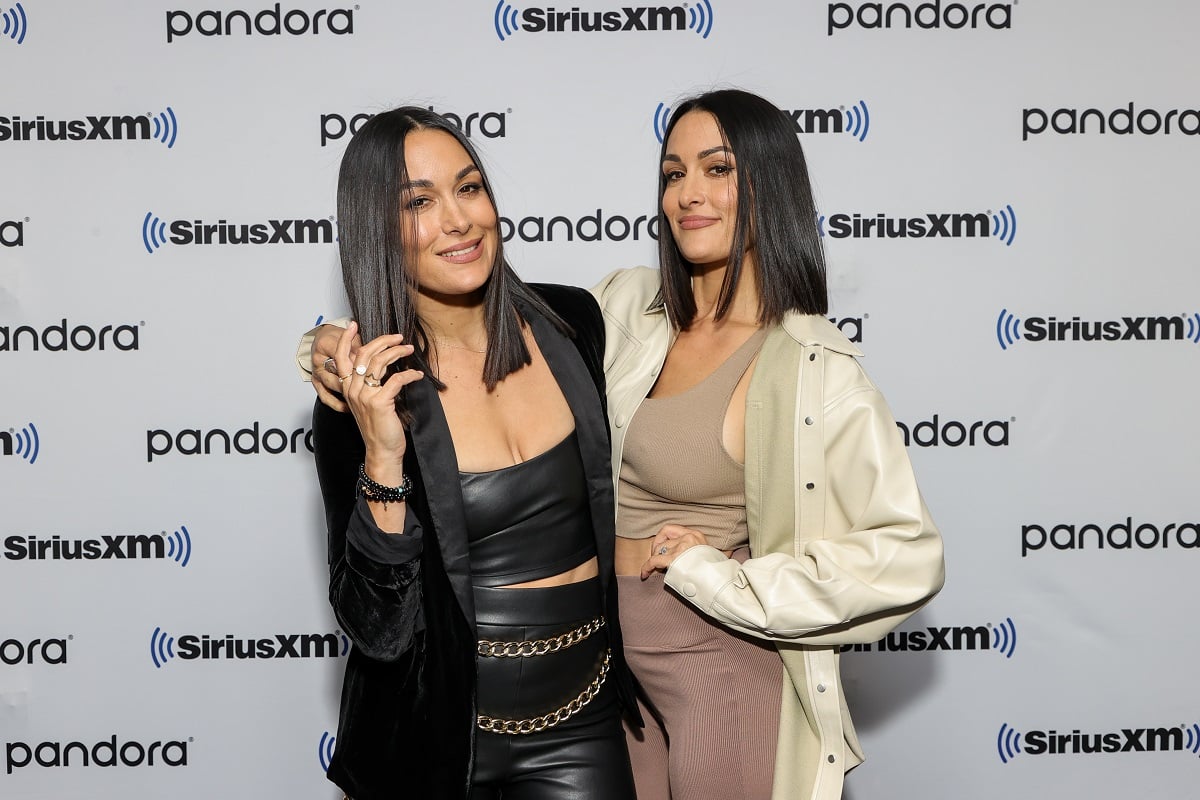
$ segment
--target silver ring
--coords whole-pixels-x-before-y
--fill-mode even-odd
[[[669,549],[668,547],[664,545],[659,548],[658,553],[660,555],[666,555]]]
[[[337,375],[337,369],[335,361],[333,357],[328,357],[323,361],[323,366],[326,371]]]
[[[383,384],[371,374],[367,374],[364,378],[365,385],[369,387],[374,388],[380,387]]]

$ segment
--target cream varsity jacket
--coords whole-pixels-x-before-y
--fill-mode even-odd
[[[772,800],[834,800],[841,797],[844,773],[864,759],[841,690],[838,649],[841,645],[876,641],[921,607],[941,588],[944,579],[943,544],[921,497],[902,439],[886,403],[856,361],[861,352],[823,317],[790,313],[765,339],[747,395],[745,483],[751,558],[742,564],[711,547],[692,547],[672,564],[665,582],[702,612],[735,630],[774,641],[786,666]],[[656,378],[675,335],[663,306],[653,304],[659,285],[659,271],[643,267],[613,272],[592,290],[603,309],[606,326],[605,366],[614,476],[618,473],[627,425]]]

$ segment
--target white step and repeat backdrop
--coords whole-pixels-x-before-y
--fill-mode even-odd
[[[614,267],[653,262],[657,135],[673,102],[696,89],[739,85],[767,95],[790,113],[812,163],[839,325],[867,351],[866,365],[890,399],[947,545],[948,585],[937,601],[885,640],[844,655],[847,690],[869,757],[846,783],[851,800],[906,798],[1193,797],[1200,782],[1200,695],[1194,683],[1200,508],[1196,501],[1200,327],[1195,188],[1200,172],[1197,5],[1179,0],[848,3],[692,0],[682,5],[622,5],[635,0],[584,0],[555,7],[503,1],[312,3],[0,1],[0,604],[0,797],[32,799],[336,797],[322,775],[336,728],[337,695],[347,642],[327,609],[322,519],[309,447],[310,389],[297,380],[290,356],[298,334],[319,318],[345,312],[336,265],[335,174],[343,146],[370,113],[413,101],[453,116],[481,148],[497,184],[510,255],[525,278],[588,285]]]

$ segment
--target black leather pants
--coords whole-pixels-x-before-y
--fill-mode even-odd
[[[526,734],[508,734],[478,729],[471,800],[631,800],[635,794],[615,686],[606,682],[581,710],[545,730]],[[478,657],[478,713],[504,720],[524,720],[559,710],[584,692],[600,672],[608,647],[605,627],[579,642],[551,653],[527,657]],[[532,589],[475,588],[476,616],[480,638],[498,642],[517,642],[550,639],[604,615],[597,578],[566,586]]]

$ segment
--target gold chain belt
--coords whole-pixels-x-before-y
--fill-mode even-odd
[[[512,642],[499,642],[479,639],[477,649],[478,655],[482,657],[512,658],[541,656],[563,650],[585,640],[605,626],[605,617],[598,617],[588,623],[555,637],[547,639]]]
[[[519,720],[504,719],[481,715],[477,715],[477,726],[484,731],[505,734],[528,734],[543,731],[568,719],[584,708],[598,693],[605,680],[610,667],[611,649],[607,649],[598,674],[579,695],[557,710],[541,716]]]

